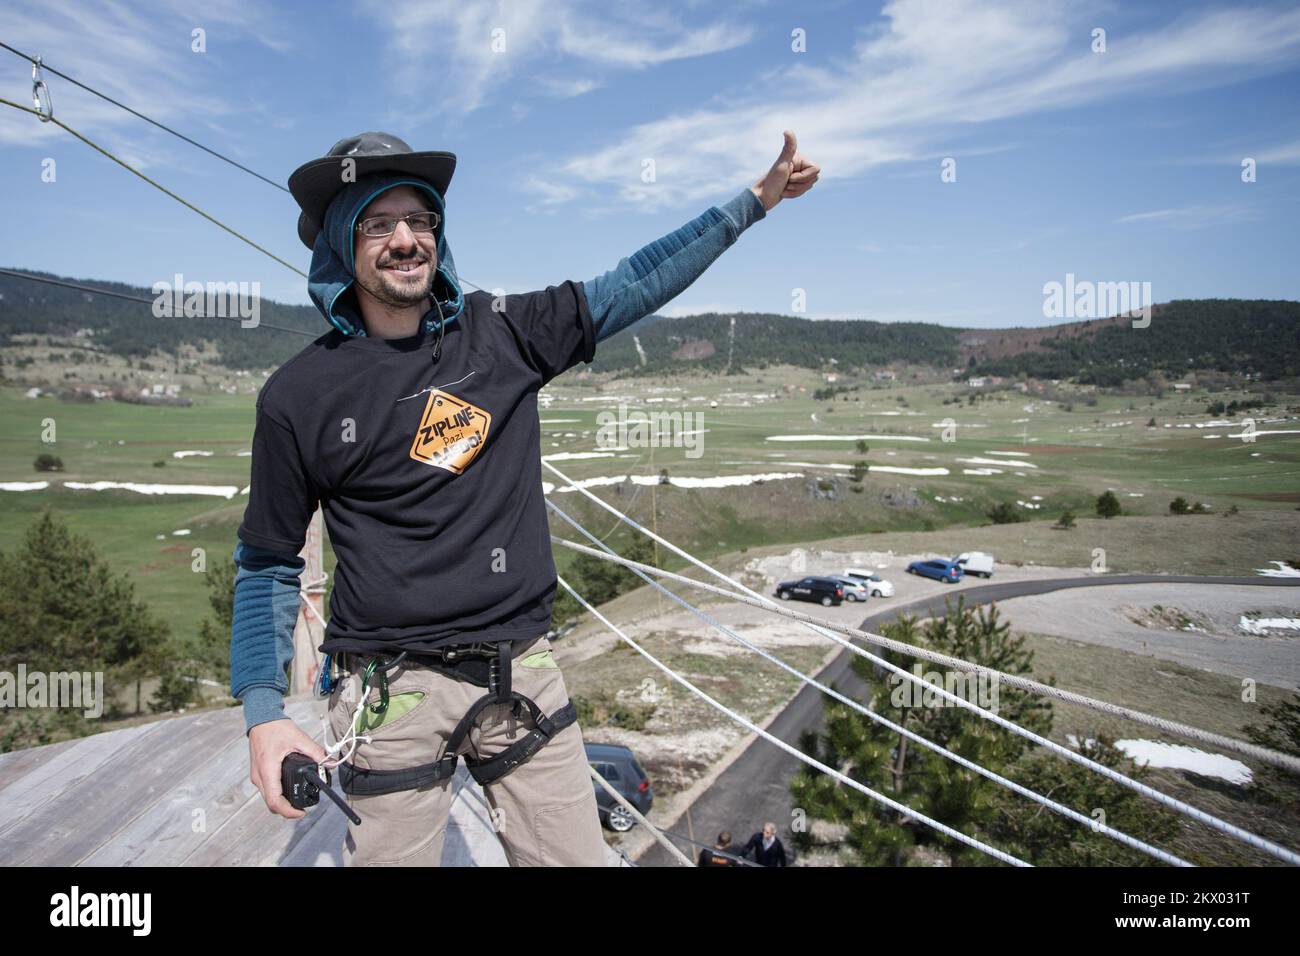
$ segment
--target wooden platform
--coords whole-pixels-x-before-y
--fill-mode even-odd
[[[325,799],[302,820],[290,821],[270,813],[248,778],[248,749],[241,709],[236,707],[167,719],[0,756],[0,865],[122,866],[339,866],[347,820]],[[490,824],[485,796],[461,763],[453,783],[455,794],[441,864],[445,866],[505,866],[505,853]],[[308,732],[320,739],[325,703],[309,696],[288,699],[285,712]],[[621,859],[610,849],[609,863],[617,866]]]

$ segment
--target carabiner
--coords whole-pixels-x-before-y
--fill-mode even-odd
[[[379,657],[372,658],[367,665],[362,682],[361,694],[364,699],[370,681],[377,670],[380,676],[380,701],[376,704],[370,704],[370,712],[378,716],[385,713],[389,703],[389,687],[387,675],[388,671],[399,664],[407,655],[407,651],[403,651],[394,658],[386,662],[383,667],[379,667]]]
[[[49,122],[54,116],[51,94],[41,75],[41,57],[37,56],[33,61],[32,72],[32,93],[33,105],[41,122]]]

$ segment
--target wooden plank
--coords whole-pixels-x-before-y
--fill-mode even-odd
[[[260,794],[248,779],[246,759],[237,780],[232,781],[230,792],[236,798],[223,809],[221,825],[181,863],[186,866],[244,866],[279,865],[288,852],[313,829],[323,808],[310,811],[307,817],[296,821],[289,821],[268,811]],[[286,704],[286,714],[314,738],[319,739],[321,730],[319,718],[324,712],[325,702],[314,698],[291,698]]]
[[[49,760],[53,759],[65,750],[79,742],[82,738],[75,738],[53,744],[34,747],[0,754],[0,792],[13,785],[29,772]]]
[[[312,813],[300,820],[290,821],[269,812],[261,796],[246,780],[242,786],[247,798],[219,831],[201,845],[185,862],[185,866],[257,866],[278,865],[288,849],[297,839],[297,832],[300,828],[304,833],[316,824]]]
[[[83,865],[108,866],[139,865],[172,866],[181,865],[204,843],[215,835],[255,791],[248,781],[248,748],[241,711],[231,711],[229,744],[217,751],[191,774],[179,779],[173,788],[161,794],[151,810],[138,816],[81,861]],[[310,733],[324,707],[323,701],[289,701],[285,713]]]
[[[14,861],[27,864],[74,865],[106,843],[139,816],[153,811],[159,800],[197,770],[215,753],[228,746],[232,736],[238,736],[240,713],[224,709],[149,725],[155,732],[142,734],[135,742],[115,753],[113,761],[91,781],[69,786],[4,834],[7,850]],[[171,821],[173,826],[189,827],[189,818]]]
[[[230,785],[247,772],[247,743],[242,740],[234,740],[194,774],[179,781],[178,785],[164,792],[148,812],[141,813],[119,830],[107,836],[102,844],[81,859],[78,865],[95,866],[176,866],[207,839],[212,829],[241,801],[237,788]]]
[[[72,746],[54,745],[61,748],[59,753],[31,770],[0,795],[0,861],[10,862],[12,858],[11,833],[69,790],[88,793],[93,789],[89,782],[107,766],[138,743],[161,733],[160,723],[149,723],[79,739]]]
[[[226,708],[143,724],[8,755],[0,764],[0,863],[21,864],[122,866],[131,865],[226,865],[341,866],[346,819],[325,801],[300,821],[288,821],[267,811],[260,795],[248,780],[247,749],[241,710]],[[453,784],[455,789],[442,860],[444,866],[507,866],[504,850],[491,825],[490,809],[481,790],[461,765]],[[320,739],[326,703],[310,695],[287,700],[285,713],[316,739]]]

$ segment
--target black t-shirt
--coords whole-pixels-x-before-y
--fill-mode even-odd
[[[720,867],[736,867],[740,865],[730,856],[721,855],[722,851],[730,854],[731,850],[721,851],[706,848],[701,850],[698,859],[697,866],[713,868]]]
[[[447,326],[440,359],[432,361],[436,332],[396,340],[345,336],[336,330],[322,336],[271,375],[258,396],[249,500],[238,535],[249,544],[292,555],[303,548],[307,526],[319,500],[337,561],[323,651],[423,650],[450,644],[535,637],[548,629],[556,584],[541,479],[537,390],[561,372],[594,356],[595,337],[582,284],[571,281],[537,292],[494,299],[486,291],[468,294],[462,314]]]

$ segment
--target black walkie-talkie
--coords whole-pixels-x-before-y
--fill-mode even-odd
[[[361,819],[346,802],[330,787],[330,776],[327,769],[323,780],[319,775],[316,761],[302,753],[292,752],[285,757],[281,765],[282,783],[282,793],[295,809],[305,810],[318,804],[320,792],[324,792],[354,824],[361,825]]]

